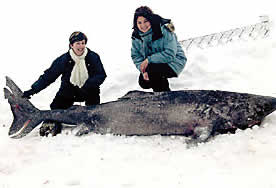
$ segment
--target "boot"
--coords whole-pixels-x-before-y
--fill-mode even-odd
[[[44,122],[40,128],[39,132],[40,136],[46,136],[46,137],[50,134],[52,134],[52,136],[56,136],[57,134],[61,133],[62,127],[61,123],[55,122]]]
[[[62,131],[62,124],[58,122],[54,123],[54,126],[51,130],[51,132],[52,136],[56,136],[56,135],[61,133]]]
[[[40,126],[39,132],[40,136],[46,136],[47,137],[50,132],[50,130],[54,127],[54,123],[52,122],[46,121],[44,122],[43,123],[41,127]]]

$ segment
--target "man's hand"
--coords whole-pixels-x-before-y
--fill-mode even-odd
[[[23,98],[25,98],[30,99],[32,95],[34,95],[36,93],[33,89],[29,89],[31,90],[24,91],[22,97]]]

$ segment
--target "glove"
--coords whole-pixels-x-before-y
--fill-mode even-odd
[[[34,95],[36,93],[33,89],[29,89],[31,90],[24,91],[22,97],[23,98],[25,98],[30,99],[32,95]]]

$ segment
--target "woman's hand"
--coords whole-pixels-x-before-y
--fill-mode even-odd
[[[148,81],[149,80],[148,73],[146,72],[144,72],[143,75],[144,80]]]
[[[145,71],[148,65],[148,59],[146,59],[141,63],[140,68],[141,72],[144,73],[145,73]]]

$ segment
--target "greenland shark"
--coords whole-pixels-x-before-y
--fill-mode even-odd
[[[161,92],[130,91],[124,96],[115,101],[89,106],[75,105],[68,109],[46,110],[38,110],[28,99],[22,98],[23,93],[17,85],[8,77],[6,77],[6,84],[7,88],[4,88],[4,94],[10,105],[14,118],[8,133],[11,138],[21,138],[25,136],[41,123],[46,120],[50,120],[83,127],[75,134],[79,136],[92,132],[100,134],[105,134],[124,135],[128,136],[137,135],[145,136],[152,135],[180,135],[188,137],[201,142],[207,141],[211,137],[215,135],[229,132],[234,133],[236,129],[245,129],[261,123],[266,116],[273,112],[276,108],[276,98],[268,96],[263,96],[245,93],[239,93],[226,91],[212,90],[188,90]]]

